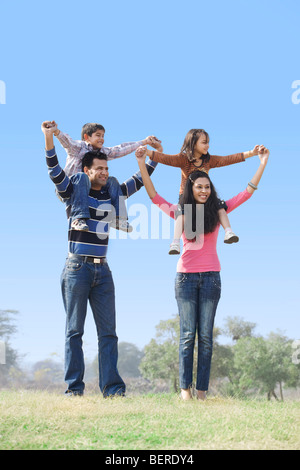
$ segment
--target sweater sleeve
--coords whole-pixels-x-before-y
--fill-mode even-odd
[[[139,171],[123,183],[121,184],[121,188],[123,195],[127,198],[131,196],[136,192],[138,191],[144,186],[142,178],[140,171]],[[146,162],[146,167],[149,175],[151,176],[157,165],[158,164],[150,159]]]
[[[164,164],[169,166],[178,167],[182,168],[186,159],[185,158],[185,157],[179,154],[174,155],[170,155],[164,154],[160,152],[152,151],[150,157],[153,161]]]
[[[210,158],[209,163],[209,167],[212,168],[226,166],[245,161],[245,158],[243,153],[236,153],[238,154],[234,154],[222,157],[220,156],[211,155]]]
[[[48,173],[51,179],[55,185],[59,195],[62,199],[66,199],[70,198],[73,190],[73,186],[71,181],[64,171],[60,166],[56,154],[55,147],[50,150],[46,150],[46,160],[48,168]]]

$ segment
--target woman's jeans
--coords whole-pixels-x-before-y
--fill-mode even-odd
[[[208,391],[213,342],[213,329],[215,314],[220,297],[221,289],[220,272],[205,272],[203,273],[177,273],[175,283],[175,290],[178,306],[180,318],[179,370],[180,388],[187,389],[192,386],[193,378],[193,362],[196,330],[198,334],[198,352],[197,371],[196,390]]]
[[[89,193],[91,188],[91,184],[88,177],[85,173],[81,172],[72,176],[71,179],[73,186],[73,190],[70,202],[72,207],[71,214],[72,219],[90,219],[89,202]],[[109,177],[106,184],[101,190],[109,193],[111,199],[111,203],[114,208],[116,216],[122,219],[127,219],[127,211],[125,202],[125,198],[121,189],[121,187],[118,181],[115,177]]]
[[[84,360],[82,346],[82,338],[84,331],[84,326],[87,310],[87,304],[89,300],[97,330],[98,342],[99,386],[104,396],[125,394],[125,385],[119,374],[117,369],[118,351],[117,347],[118,339],[116,334],[115,311],[115,295],[112,275],[107,263],[101,264],[96,264],[83,261],[81,256],[70,254],[66,261],[61,280],[62,293],[66,314],[65,351],[65,379],[69,390],[82,395],[85,385],[83,381],[84,371]]]

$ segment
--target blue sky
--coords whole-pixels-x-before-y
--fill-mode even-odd
[[[6,3],[1,6],[1,56],[0,79],[6,86],[6,104],[0,104],[0,150],[2,165],[0,190],[2,204],[0,308],[19,310],[18,331],[12,345],[31,362],[44,359],[54,352],[63,357],[64,317],[59,281],[67,249],[67,223],[63,206],[55,196],[53,186],[48,177],[44,156],[44,142],[40,127],[42,120],[55,119],[60,128],[75,138],[80,138],[81,126],[86,122],[101,122],[106,129],[105,146],[111,146],[155,134],[162,140],[166,153],[178,153],[188,129],[205,128],[210,135],[210,154],[223,155],[248,150],[261,143],[269,147],[271,152],[269,163],[258,190],[248,202],[230,215],[231,225],[240,238],[238,245],[224,246],[222,228],[219,235],[218,250],[222,268],[222,293],[215,324],[222,327],[226,316],[239,316],[258,325],[257,332],[264,335],[279,329],[292,339],[299,339],[299,206],[298,202],[300,145],[299,140],[300,105],[292,103],[292,82],[300,80],[299,59],[299,5],[298,1],[260,0],[199,1],[105,2],[54,1],[49,5],[35,1]],[[116,286],[118,340],[131,342],[142,348],[155,334],[155,325],[177,313],[173,286],[178,258],[168,255],[169,239],[119,239],[110,242],[108,258]],[[258,166],[258,158],[254,157],[239,165],[211,170],[210,174],[221,197],[227,199],[243,190]],[[177,203],[181,170],[159,165],[152,178],[159,193],[170,201]],[[122,181],[137,170],[134,154],[110,163],[110,173]],[[86,356],[93,358],[96,354],[96,333],[89,309],[85,335]],[[129,214],[133,205],[142,204],[152,210],[146,192],[142,190],[128,201]],[[56,146],[60,162],[65,163],[65,153],[57,141]]]

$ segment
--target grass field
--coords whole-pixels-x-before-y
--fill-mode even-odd
[[[284,402],[211,398],[204,402],[195,401],[184,402],[173,394],[129,396],[125,398],[103,399],[101,395],[87,395],[82,398],[78,397],[68,398],[62,395],[44,392],[20,391],[1,391],[0,396],[0,449],[5,450],[47,450],[63,449],[70,450],[207,450],[215,449],[294,450],[300,449],[300,402],[290,401]]]

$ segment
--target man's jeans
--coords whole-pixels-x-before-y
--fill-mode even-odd
[[[111,273],[107,263],[102,264],[85,263],[79,255],[68,255],[61,279],[62,294],[66,313],[65,360],[65,380],[68,385],[68,390],[82,394],[85,386],[83,381],[84,371],[84,360],[82,346],[82,338],[84,331],[84,326],[87,310],[87,303],[89,299],[96,326],[98,339],[99,385],[104,396],[121,395],[125,394],[125,385],[119,374],[117,369],[118,351],[117,347],[118,339],[116,334],[115,313],[115,300],[114,285]]]
[[[196,390],[208,391],[211,363],[213,340],[213,329],[215,314],[220,297],[221,289],[220,272],[205,272],[203,273],[177,273],[175,283],[175,290],[178,306],[180,318],[179,370],[180,388],[187,389],[192,386],[193,378],[193,358],[196,330],[198,334],[198,352],[197,371]]]
[[[90,218],[89,206],[89,202],[88,198],[91,187],[90,181],[88,177],[85,173],[81,172],[72,176],[71,179],[73,186],[73,191],[70,202],[72,207],[71,214],[72,220],[81,218],[86,219]],[[121,187],[117,179],[113,177],[109,177],[106,185],[102,187],[102,191],[108,191],[111,199],[111,203],[114,209],[113,214],[114,215],[123,219],[127,219],[127,211],[124,196],[122,192]]]

